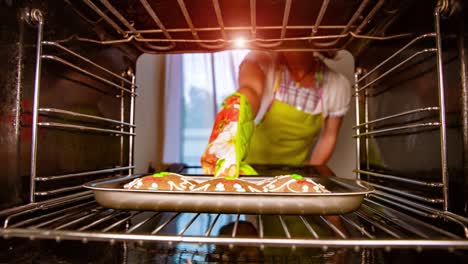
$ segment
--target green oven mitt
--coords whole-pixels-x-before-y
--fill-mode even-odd
[[[254,128],[253,116],[251,107],[246,97],[240,93],[235,93],[225,99],[222,105],[222,109],[217,115],[207,147],[201,158],[201,165],[205,174],[214,174],[215,177],[224,177],[228,176],[237,178],[241,174],[257,174],[253,168],[243,161],[245,158],[249,149],[250,141]]]

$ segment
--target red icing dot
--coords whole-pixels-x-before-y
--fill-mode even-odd
[[[227,184],[234,184],[239,182],[236,180],[228,180],[224,179],[220,181],[222,182],[220,183]]]
[[[143,181],[147,182],[145,181],[157,182],[161,181],[161,178],[159,177],[145,177],[147,178],[143,178]]]

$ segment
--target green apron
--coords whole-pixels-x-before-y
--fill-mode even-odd
[[[274,100],[270,108],[261,123],[256,127],[251,140],[251,144],[246,161],[248,164],[276,164],[303,165],[309,157],[311,145],[316,137],[319,133],[323,123],[322,114],[311,114],[301,111],[290,105],[282,102],[278,100]],[[275,93],[278,89],[280,74],[279,70],[275,83]]]

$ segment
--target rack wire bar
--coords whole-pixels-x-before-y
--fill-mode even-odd
[[[404,46],[395,52],[390,56],[365,74],[363,76],[356,80],[356,83],[359,83],[365,79],[377,70],[379,69],[408,48],[415,43],[422,39],[433,37],[437,36],[436,35],[435,33],[428,33],[419,36],[415,38],[409,42]]]
[[[307,30],[322,29],[327,30],[342,29],[346,27],[343,25],[321,25],[317,26],[313,25],[285,25],[286,30]],[[226,31],[251,31],[253,26],[227,26],[221,27],[197,27],[195,31],[199,32],[222,31],[223,29]],[[256,25],[255,29],[264,30],[282,30],[283,26],[277,26],[273,25],[265,26]],[[163,30],[159,29],[141,29],[134,32],[142,34],[155,33],[163,33]],[[184,33],[191,32],[191,29],[187,28],[174,28],[170,29],[166,29],[167,32],[172,33]],[[129,30],[127,33],[131,33]]]
[[[108,210],[104,208],[97,208],[99,209],[94,209],[90,211],[92,212],[79,212],[84,214],[84,216],[78,218],[71,221],[67,221],[67,222],[53,229],[56,230],[60,230],[73,225],[84,220],[88,219],[100,214],[105,210]]]
[[[94,127],[77,125],[61,123],[51,122],[41,122],[36,125],[43,127],[47,127],[62,128],[78,130],[86,131],[103,132],[107,133],[125,135],[134,136],[137,134],[128,132],[110,129],[106,129]]]
[[[264,229],[262,216],[260,213],[257,217],[258,225],[258,229],[259,237],[261,240],[264,236]]]
[[[183,235],[187,230],[196,220],[200,215],[202,213],[198,213],[189,221],[188,222],[182,229],[178,234],[179,235]]]
[[[106,227],[101,230],[101,232],[106,232],[120,225],[125,222],[129,221],[129,220],[137,215],[139,215],[143,213],[144,212],[133,212],[128,216],[120,220],[113,223],[109,226]]]
[[[382,191],[376,190],[377,195],[371,195],[370,197],[384,201],[403,209],[407,210],[422,216],[430,218],[438,218],[439,216],[436,212],[435,214],[435,209],[431,208],[433,213],[432,214],[430,210],[427,210],[428,207],[419,204],[402,198],[400,198],[394,195],[386,193]],[[385,198],[390,198],[391,200],[387,199]],[[408,205],[410,206],[405,206]]]
[[[354,96],[355,102],[354,101],[355,111],[355,123],[357,127],[355,133],[359,135],[361,131],[361,127],[359,126],[361,118],[360,109],[360,104],[359,100],[360,100],[358,92],[359,90],[359,84],[358,80],[360,75],[362,74],[362,70],[361,68],[357,68],[355,72],[354,77],[355,84],[353,85],[354,91],[356,96]],[[357,171],[361,169],[361,138],[359,137],[355,137],[356,141],[355,142],[356,167]],[[356,173],[356,178],[360,180],[361,176],[359,173]]]
[[[82,231],[86,230],[90,228],[106,221],[112,218],[118,217],[125,214],[127,212],[123,211],[115,211],[113,212],[107,216],[99,219],[93,222],[78,229],[76,230],[78,231]]]
[[[348,35],[348,32],[350,28],[354,23],[361,15],[361,14],[364,10],[369,0],[363,0],[358,8],[351,18],[348,22],[346,26],[342,31],[341,34],[345,34]],[[330,42],[322,43],[314,43],[314,45],[321,47],[323,47],[332,46],[337,44],[339,40],[339,38],[335,40]]]
[[[304,218],[304,216],[299,216],[299,217],[305,226],[308,230],[313,236],[315,239],[319,239],[319,237],[316,231],[315,231],[307,220],[307,219]]]
[[[132,84],[130,81],[115,73],[98,64],[83,56],[71,50],[56,42],[48,41],[42,41],[42,45],[51,46],[53,46],[58,48],[68,53],[81,60],[86,62],[103,71],[127,83],[128,84]]]
[[[278,218],[280,222],[286,237],[289,239],[291,238],[291,235],[287,226],[282,216],[280,215],[278,215]]]
[[[220,31],[223,39],[226,40],[227,40],[227,36],[225,30],[224,21],[223,21],[221,9],[218,0],[212,0],[214,10],[216,15],[217,21],[220,27]]]
[[[388,75],[394,71],[418,56],[428,53],[436,53],[438,49],[434,48],[428,48],[417,52],[412,55],[401,62],[397,64],[383,73],[379,75],[380,76],[367,83],[358,89],[358,93],[366,89],[370,86],[374,84]]]
[[[368,125],[376,123],[395,118],[413,114],[417,113],[434,111],[438,111],[439,109],[439,107],[435,106],[431,107],[425,107],[412,110],[406,111],[399,113],[372,120],[353,126],[353,129],[357,129],[359,127]]]
[[[324,40],[329,39],[344,38],[350,35],[347,32],[346,34],[328,35],[309,37],[311,36],[301,37],[289,37],[281,39],[282,38],[251,38],[244,41],[247,43],[263,42],[284,41],[312,40]],[[222,39],[173,39],[171,41],[175,42],[188,43],[216,43],[221,42],[228,43],[232,43],[236,41],[235,39],[224,40]],[[127,42],[133,39],[139,42],[170,42],[170,40],[164,39],[154,38],[146,38],[128,37],[131,39],[119,40],[119,42]],[[117,42],[113,41],[108,43],[104,41],[98,41],[96,43],[107,44],[114,44]],[[394,36],[389,36],[387,37],[383,37],[383,39],[394,38]],[[336,48],[329,48],[327,49],[321,49],[324,50],[336,50]],[[96,42],[96,41],[91,40],[91,42]],[[316,50],[321,50],[319,49],[313,49]]]
[[[83,211],[72,211],[70,212],[65,214],[61,216],[54,218],[51,219],[37,224],[29,227],[27,228],[34,229],[41,228],[47,226],[56,222],[63,221],[61,220],[77,216],[83,214]],[[89,210],[97,207],[94,205],[92,206],[82,208],[88,211]]]
[[[377,190],[375,195],[371,195],[372,198],[380,200],[401,208],[426,217],[433,218],[439,218],[456,223],[464,230],[465,236],[468,239],[468,218],[464,217],[451,213],[447,211],[443,211],[420,204],[400,197]],[[376,204],[376,202],[372,200],[366,199],[366,201]]]
[[[368,14],[354,32],[354,33],[358,34],[362,32],[362,30],[365,26],[369,24],[369,23],[374,17],[383,5],[385,1],[386,0],[379,0]]]
[[[164,228],[171,222],[178,217],[181,213],[178,212],[173,215],[162,224],[152,231],[151,234],[154,235],[158,233]]]
[[[106,79],[80,67],[68,61],[57,56],[51,55],[42,55],[41,58],[55,61],[70,67],[80,72],[96,79],[102,82],[112,86],[117,89],[125,91],[131,94],[133,94],[131,90],[125,88],[120,85]]]
[[[446,125],[445,93],[443,73],[442,48],[442,45],[440,25],[440,13],[442,8],[439,1],[434,13],[434,26],[436,35],[435,37],[436,47],[437,69],[438,93],[439,105],[440,109],[439,113],[440,127],[440,144],[441,146],[440,151],[441,159],[442,181],[444,183],[443,192],[444,202],[443,207],[446,212],[448,210],[449,202],[448,186],[449,182],[448,176],[447,153]]]
[[[80,37],[76,37],[76,39],[83,42],[87,42],[105,45],[119,44],[131,42],[133,40],[144,43],[151,42],[169,42],[192,43],[217,43],[219,42],[232,43],[238,40],[230,39],[226,40],[222,39],[172,39],[172,40],[157,38],[144,38],[133,36],[133,35],[122,39],[112,40],[99,40]],[[388,40],[410,36],[410,34],[400,34],[380,37],[364,35],[359,35],[349,32],[349,33],[337,35],[324,35],[309,37],[311,36],[303,37],[287,37],[283,39],[277,38],[257,38],[253,39],[253,38],[245,40],[246,43],[264,42],[273,41],[281,41],[320,40],[343,38],[347,37],[351,35],[355,38],[361,39],[384,40]],[[305,47],[306,48],[271,48],[277,51],[335,51],[339,49],[332,47],[328,48],[321,48],[313,47],[309,48]],[[146,52],[153,52],[150,50],[143,50]],[[188,52],[196,50],[185,50]],[[141,47],[138,46],[142,51]]]
[[[457,215],[451,216],[453,214],[446,211],[442,211],[422,205],[416,204],[394,196],[387,194],[380,193],[377,197],[377,195],[372,195],[372,197],[388,203],[403,209],[410,211],[419,215],[427,216],[431,218],[440,218],[445,220],[450,221],[460,226],[464,232],[465,238],[468,238],[468,219]],[[401,204],[401,201],[406,204],[415,204],[416,206],[414,208]],[[366,198],[366,201],[379,205],[381,204]],[[391,197],[394,201],[388,199],[383,197]],[[424,209],[428,213],[424,213]],[[400,201],[400,203],[395,201]]]
[[[236,217],[236,221],[235,221],[231,236],[234,237],[236,237],[238,227],[240,219],[240,214],[237,214]]]
[[[19,222],[11,226],[12,227],[19,227],[28,224],[33,223],[37,221],[42,219],[46,219],[53,216],[57,215],[61,215],[66,212],[76,210],[74,209],[81,208],[88,208],[86,207],[94,203],[94,201],[89,201],[89,202],[81,204],[53,212],[36,217],[30,218],[26,220]],[[9,226],[4,226],[5,228]],[[5,223],[9,223],[7,222],[5,221]]]
[[[35,192],[34,195],[39,196],[46,196],[58,194],[71,191],[78,190],[83,188],[82,185],[77,185],[79,186],[68,187],[57,189],[49,191],[47,191]]]
[[[106,0],[100,0],[100,1],[115,17],[131,31],[133,32],[136,30],[128,20],[119,12]]]
[[[316,19],[316,21],[313,28],[312,27],[312,31],[310,35],[310,36],[314,36],[318,31],[319,27],[327,9],[328,5],[330,1],[331,0],[324,0],[322,3],[319,13]]]
[[[87,5],[99,15],[111,26],[119,33],[125,36],[127,36],[127,33],[119,26],[108,16],[90,0],[83,0]]]
[[[150,4],[145,0],[140,0],[141,3],[148,13],[153,20],[161,30],[164,35],[168,40],[172,40],[172,37],[155,12],[152,8]],[[150,46],[158,50],[168,50],[174,48],[176,44],[175,42],[171,42],[171,45],[167,46],[168,47],[163,47],[152,45]],[[134,29],[133,33],[136,31]],[[135,34],[139,34],[141,33],[137,33]]]
[[[39,210],[44,210],[58,206],[88,199],[93,195],[91,191],[85,191],[80,193],[76,193],[69,195],[51,199],[44,201],[31,203],[12,208],[7,209],[0,212],[0,217],[6,217],[4,223],[6,228],[10,220],[15,217],[26,214],[35,212]]]
[[[221,214],[218,213],[211,224],[210,225],[208,229],[205,233],[205,236],[210,236],[211,233],[219,218]]]
[[[397,176],[370,171],[364,170],[360,169],[362,170],[353,170],[353,172],[358,173],[360,173],[372,176],[389,179],[403,182],[412,184],[425,186],[432,187],[443,187],[443,183],[441,182],[433,182],[421,181],[404,178],[401,177],[403,176]]]
[[[206,244],[222,244],[226,245],[230,244],[243,245],[281,246],[292,247],[290,246],[303,247],[353,247],[357,246],[366,247],[389,247],[398,248],[419,247],[439,249],[455,248],[466,249],[468,245],[467,241],[462,239],[436,239],[432,240],[418,239],[395,239],[391,240],[387,239],[322,239],[318,240],[312,239],[302,239],[252,238],[238,237],[234,238],[230,237],[214,237],[192,236],[182,236],[168,235],[160,236],[140,234],[110,233],[85,232],[71,231],[32,229],[30,230],[13,228],[11,229],[0,230],[3,236],[11,237],[11,236],[28,238],[32,237],[36,238],[77,240],[110,241],[147,241],[162,242]]]
[[[129,229],[125,232],[128,233],[130,233],[141,227],[143,225],[149,221],[156,218],[158,216],[162,214],[159,212],[145,218],[145,219],[134,225]]]
[[[345,216],[341,215],[340,214],[340,218],[344,220],[346,222],[351,225],[356,229],[358,230],[368,238],[373,239],[376,237],[374,236],[365,230],[365,228],[364,228],[355,222],[351,219]]]
[[[402,239],[402,237],[393,231],[386,227],[382,224],[376,221],[375,220],[359,211],[360,212],[356,212],[356,215],[360,217],[360,218],[374,226],[383,231],[389,235],[397,239]]]
[[[226,43],[223,42],[219,44],[211,44],[203,43],[198,35],[198,33],[193,23],[187,8],[183,0],[177,0],[180,10],[181,10],[185,20],[187,24],[191,30],[192,35],[194,39],[199,41],[201,41],[196,43],[204,48],[212,49],[216,49],[225,47]],[[218,42],[218,40],[215,41]]]
[[[250,16],[251,28],[251,32],[252,38],[256,38],[256,0],[250,0],[250,5],[249,3],[250,9]]]
[[[257,41],[255,44],[261,47],[267,48],[271,48],[276,47],[282,44],[284,39],[286,35],[286,27],[288,23],[291,8],[292,0],[287,0],[285,4],[284,13],[283,15],[282,26],[280,34],[280,40],[276,41],[275,42],[266,44],[267,43],[258,43],[261,41]],[[251,0],[251,11],[255,17],[256,8],[255,7],[255,0]],[[255,19],[251,22],[255,23]]]
[[[363,204],[363,207],[373,211],[375,213],[382,217],[387,219],[419,236],[429,239],[429,235],[417,230],[404,221],[411,221],[411,223],[415,223],[418,227],[423,227],[431,230],[445,236],[450,237],[455,239],[460,237],[451,233],[429,224],[413,217],[399,218],[389,217],[382,212],[366,204]],[[368,200],[368,202],[373,204],[377,206],[382,206],[382,204],[374,201]],[[389,212],[397,213],[396,209],[386,208]]]
[[[43,177],[36,177],[36,181],[44,181],[57,180],[69,178],[85,176],[93,175],[98,174],[110,173],[134,168],[134,166],[129,166],[125,167],[119,167],[108,169],[96,170],[83,172],[66,174],[62,175],[51,176]]]
[[[30,181],[30,190],[29,199],[31,203],[35,202],[34,192],[35,194],[35,181],[37,169],[37,155],[38,125],[38,121],[39,111],[38,113],[39,105],[40,83],[41,82],[42,52],[42,45],[43,31],[44,21],[41,13],[37,11],[38,15],[34,16],[30,15],[37,23],[38,31],[37,29],[36,50],[35,77],[34,78],[34,91],[32,115],[33,116],[32,123],[31,153],[31,161],[30,172],[31,176]]]
[[[444,200],[439,198],[431,198],[413,194],[408,193],[403,191],[388,187],[373,183],[369,182],[366,183],[374,187],[384,190],[404,196],[408,197],[421,201],[425,202],[430,203],[436,204],[443,203]]]
[[[39,112],[43,113],[49,113],[60,114],[68,116],[81,117],[90,119],[95,120],[103,121],[117,124],[125,126],[128,126],[135,127],[135,125],[125,122],[118,120],[111,119],[97,116],[85,114],[75,112],[61,109],[53,108],[39,108]]]
[[[128,70],[130,71],[127,71],[131,77],[132,84],[131,91],[132,89],[132,94],[130,98],[130,115],[129,119],[130,123],[133,126],[130,126],[129,133],[134,134],[136,137],[135,128],[135,89],[137,88],[136,83],[136,77],[132,70]],[[129,167],[131,167],[129,170],[129,175],[133,174],[134,170],[133,171],[134,165],[134,137],[130,137],[129,140],[129,148],[128,157]]]
[[[367,132],[353,135],[354,138],[359,137],[371,135],[397,131],[402,130],[415,128],[428,127],[436,127],[441,125],[441,123],[439,122],[427,122],[423,123],[419,123],[401,126],[383,129],[374,130]]]
[[[327,226],[331,228],[334,232],[335,233],[341,237],[341,238],[346,239],[347,237],[337,226],[330,222],[327,218],[323,216],[319,216],[322,221],[325,222]]]
[[[389,217],[377,210],[372,207],[369,206],[365,204],[364,203],[363,208],[364,208],[381,217],[391,222],[400,226],[406,230],[423,238],[428,239],[429,239],[429,236],[418,230],[414,228],[413,228],[403,221],[399,220],[401,219]]]

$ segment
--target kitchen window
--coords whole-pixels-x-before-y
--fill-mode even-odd
[[[169,142],[173,142],[169,148],[165,147],[166,152],[172,152],[166,160],[170,159],[190,165],[200,165],[199,160],[205,148],[209,138],[215,117],[224,98],[237,90],[238,67],[249,50],[231,50],[214,53],[196,53],[169,55],[166,62],[166,77],[168,89],[165,96],[173,103],[166,112],[166,120],[173,123],[171,131],[166,131],[166,135],[170,136]],[[178,107],[181,114],[175,119],[174,113]]]

